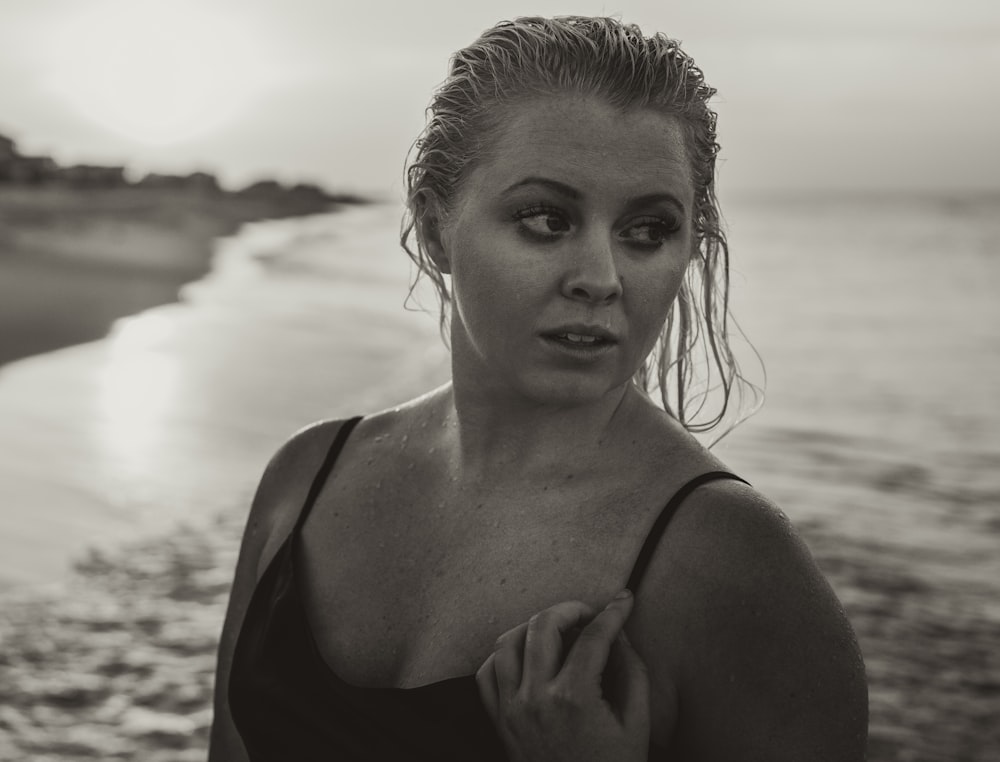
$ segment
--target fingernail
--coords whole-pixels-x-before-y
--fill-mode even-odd
[[[616,594],[613,600],[626,600],[632,596],[632,592],[628,589],[624,589]]]

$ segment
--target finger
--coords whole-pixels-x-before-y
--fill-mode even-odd
[[[607,663],[611,644],[620,633],[632,609],[634,597],[626,590],[618,594],[582,631],[573,646],[565,662],[561,673],[568,679],[581,684],[600,685],[601,677]]]
[[[499,708],[499,692],[494,665],[495,653],[491,653],[476,673],[475,678],[481,700],[491,720],[496,724]]]
[[[559,672],[564,654],[564,637],[575,628],[580,627],[592,619],[595,613],[592,607],[578,601],[566,601],[554,605],[532,616],[527,623],[523,658],[524,664],[522,679],[522,687],[529,690],[534,686],[548,681]]]
[[[510,699],[517,691],[520,686],[523,670],[523,660],[525,636],[528,625],[526,622],[506,632],[498,638],[494,653],[494,671],[496,676],[499,698],[501,705]]]
[[[612,652],[620,666],[616,679],[616,692],[620,702],[619,714],[624,726],[634,733],[644,733],[648,736],[650,729],[650,684],[648,670],[645,663],[630,643],[623,630],[612,647]]]

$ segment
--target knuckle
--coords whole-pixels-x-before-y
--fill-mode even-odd
[[[554,683],[547,686],[544,693],[544,699],[547,706],[560,711],[575,710],[579,703],[579,698],[578,691],[567,685],[559,683]]]

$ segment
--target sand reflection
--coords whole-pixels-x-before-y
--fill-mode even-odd
[[[174,337],[178,325],[159,312],[152,311],[118,322],[108,341],[107,360],[98,373],[96,390],[98,418],[96,433],[102,456],[101,460],[121,476],[135,483],[155,468],[155,464],[163,460],[158,456],[163,449],[163,441],[169,411],[179,405],[177,355],[158,350],[158,345]]]

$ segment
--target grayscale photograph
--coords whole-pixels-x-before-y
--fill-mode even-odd
[[[1000,4],[986,0],[714,0],[529,1],[166,0],[3,0],[0,16],[0,762],[997,762],[1000,744]]]

